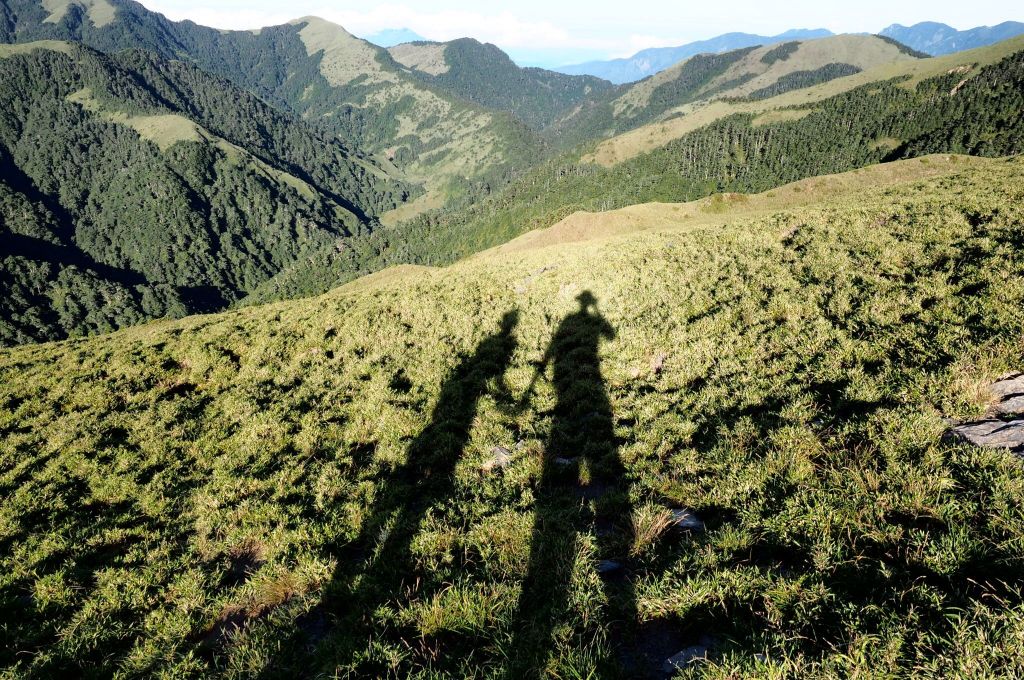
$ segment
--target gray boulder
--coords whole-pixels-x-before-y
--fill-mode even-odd
[[[990,420],[964,424],[953,428],[952,432],[957,436],[979,447],[995,449],[1007,449],[1014,453],[1024,455],[1024,419],[1010,421]]]
[[[670,510],[671,516],[671,527],[678,530],[689,531],[703,531],[705,527],[704,523],[698,515],[691,509],[684,508],[680,509],[674,509]]]
[[[684,669],[692,665],[706,660],[709,650],[707,646],[703,645],[694,645],[684,649],[665,660],[661,669],[667,674],[671,674],[678,670]]]
[[[1004,416],[1011,416],[1024,413],[1024,374],[1009,374],[990,386],[990,391],[997,400],[994,409],[996,414]]]
[[[502,446],[495,446],[492,450],[489,458],[484,463],[482,467],[485,472],[492,472],[496,470],[501,470],[508,466],[512,461],[512,451]]]

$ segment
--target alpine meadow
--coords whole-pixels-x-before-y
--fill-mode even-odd
[[[1024,27],[1002,2],[865,4],[857,13],[771,2],[771,21],[746,0],[691,11],[648,0],[630,8],[573,0],[547,13],[528,0],[490,8],[456,0],[273,5],[119,0],[0,0],[0,678],[463,679],[1024,678]]]

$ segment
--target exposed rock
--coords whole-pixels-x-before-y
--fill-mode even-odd
[[[990,391],[997,401],[993,409],[996,414],[1007,416],[1024,413],[1024,374],[1008,374],[990,386]]]
[[[991,419],[960,424],[947,421],[952,435],[980,447],[995,449],[1005,449],[1017,454],[1024,455],[1024,419],[1006,420],[996,419],[1024,415],[1024,373],[1011,373],[1003,376],[989,386],[989,391],[995,402],[990,410]]]
[[[1000,402],[994,407],[997,414],[1005,416],[1011,416],[1024,414],[1024,395],[1015,395]]]
[[[707,659],[708,647],[703,645],[694,645],[684,649],[665,660],[662,669],[666,674],[670,674],[688,667],[693,664],[698,663]]]
[[[979,447],[998,449],[1007,449],[1014,453],[1024,455],[1024,419],[1010,421],[991,420],[965,424],[953,428],[952,432],[957,436]]]
[[[613,574],[622,570],[624,565],[618,561],[612,560],[603,560],[598,563],[597,570],[600,575],[608,575]]]
[[[660,374],[664,367],[665,362],[668,358],[667,354],[663,352],[659,352],[650,360],[650,370],[656,375]]]
[[[544,274],[558,269],[558,265],[547,265],[536,270],[514,286],[513,290],[517,293],[521,294],[525,293],[536,279]]]
[[[563,457],[556,457],[553,462],[557,465],[565,467],[575,465],[576,461],[575,459]]]
[[[492,450],[490,458],[483,464],[482,469],[486,472],[490,472],[503,469],[511,463],[512,459],[512,452],[507,448],[500,446],[495,446]]]
[[[674,509],[670,510],[671,516],[671,527],[679,530],[690,531],[703,531],[705,527],[704,523],[698,515],[692,510],[684,508],[682,509]]]

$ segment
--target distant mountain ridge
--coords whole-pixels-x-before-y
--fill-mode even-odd
[[[552,69],[558,72],[569,75],[590,75],[602,78],[617,84],[630,83],[655,74],[687,58],[703,53],[721,53],[754,46],[772,44],[794,40],[807,40],[832,36],[832,32],[826,29],[794,29],[775,36],[767,36],[745,33],[727,33],[708,40],[698,41],[675,47],[645,49],[628,58],[605,61],[594,61],[576,65],[570,65]]]
[[[768,45],[794,40],[804,40],[832,36],[832,32],[826,29],[795,29],[775,36],[763,36],[745,33],[728,33],[706,40],[698,41],[675,47],[645,49],[627,58],[589,62],[558,67],[552,70],[569,75],[591,75],[619,84],[635,82],[660,72],[687,58],[703,53],[721,53],[758,45]],[[1007,21],[995,26],[982,26],[960,31],[946,24],[935,22],[922,22],[909,27],[898,24],[894,24],[880,31],[879,35],[893,39],[915,50],[934,56],[943,55],[990,45],[1024,34],[1024,22]]]
[[[381,160],[384,172],[427,190],[421,196],[423,205],[443,204],[452,195],[502,183],[507,175],[544,155],[546,145],[540,134],[507,111],[486,108],[445,88],[443,82],[427,79],[395,61],[385,49],[355,37],[342,27],[313,16],[254,31],[221,31],[186,21],[175,23],[131,0],[55,0],[44,5],[40,0],[5,0],[0,5],[0,42],[13,44],[53,39],[80,42],[107,53],[139,47],[167,59],[183,60],[253,92],[271,104],[322,128],[351,147]],[[554,116],[578,104],[590,79],[567,85],[574,78],[551,73],[564,86],[545,99],[535,77],[511,94],[513,102],[530,101],[521,108],[526,119],[536,112],[536,106],[548,107],[535,116]],[[406,209],[419,211],[421,203]]]
[[[364,37],[364,40],[380,47],[387,48],[406,43],[427,41],[428,39],[415,32],[407,28],[399,29],[386,29]]]
[[[933,22],[922,22],[909,27],[896,24],[890,26],[881,31],[880,35],[892,38],[914,49],[934,56],[943,55],[989,45],[1024,34],[1024,23],[1008,21],[991,27],[983,26],[961,31],[943,23]]]

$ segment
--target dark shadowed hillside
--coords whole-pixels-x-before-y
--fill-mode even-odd
[[[366,233],[381,214],[405,199],[406,190],[368,159],[275,109],[253,96],[181,62],[169,62],[138,50],[106,55],[67,42],[0,47],[0,193],[3,203],[2,232],[10,245],[3,254],[4,294],[0,338],[4,344],[110,330],[148,318],[224,308],[295,262],[325,247],[342,248],[343,239]]]

